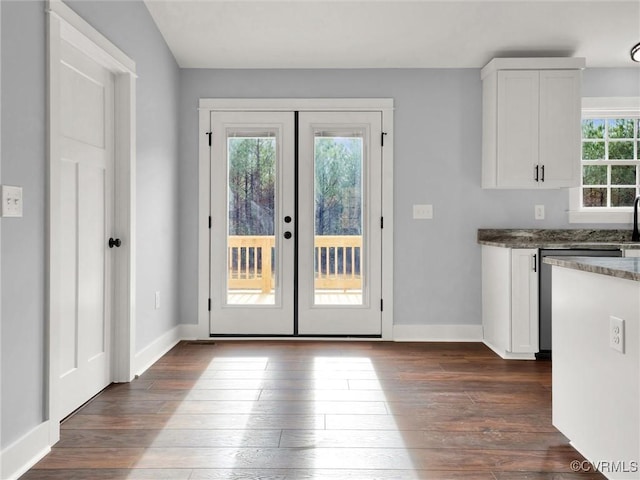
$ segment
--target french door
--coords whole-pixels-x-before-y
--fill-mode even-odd
[[[342,335],[381,335],[381,225],[382,195],[381,112],[223,112],[213,111],[211,115],[212,138],[211,161],[210,333],[214,335]]]

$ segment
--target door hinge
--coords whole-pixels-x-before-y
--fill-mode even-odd
[[[208,218],[208,228],[211,229],[212,227],[212,218],[210,215]]]
[[[211,311],[211,300],[209,297],[208,302],[208,311]]]
[[[382,216],[380,219],[380,228],[383,229],[384,227],[384,220],[383,222],[384,218]]]
[[[383,309],[383,299],[380,299],[380,310],[382,313]]]
[[[384,147],[384,138],[387,134],[387,132],[381,132],[381,146]]]
[[[210,131],[212,132],[207,132],[206,134],[208,137],[208,144],[210,148],[212,145],[212,133],[214,132]]]

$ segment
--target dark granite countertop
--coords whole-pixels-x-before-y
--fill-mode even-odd
[[[544,262],[548,264],[587,272],[611,276],[629,280],[640,281],[640,258],[606,257],[573,257],[569,256],[563,257],[552,257],[544,257]]]
[[[631,230],[597,229],[478,229],[477,240],[479,244],[509,248],[551,248],[566,249],[573,248],[626,249],[640,249],[640,242],[631,242]]]

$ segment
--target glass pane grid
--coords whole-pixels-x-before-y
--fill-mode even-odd
[[[640,127],[638,119],[628,118],[617,118],[613,119],[583,119],[582,127],[582,206],[588,208],[595,207],[606,208],[632,207],[634,198],[638,194],[639,178],[638,169],[640,165],[638,157],[640,149]]]

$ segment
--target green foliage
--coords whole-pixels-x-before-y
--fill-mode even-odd
[[[612,119],[608,121],[608,134],[609,138],[632,139],[634,138],[634,119]]]
[[[605,158],[605,146],[604,142],[583,142],[582,160],[601,160]]]
[[[582,121],[582,137],[588,139],[600,139],[604,138],[604,132],[605,128],[603,120],[586,119]]]
[[[607,120],[597,119],[587,119],[582,121],[582,158],[585,163],[583,167],[583,203],[584,207],[631,206],[635,197],[638,180],[637,167],[633,165],[616,165],[608,161],[633,160],[639,160],[634,151],[634,144],[637,139],[638,120],[620,118]],[[609,163],[604,165],[588,165],[589,161],[603,161]],[[598,186],[612,186],[609,190],[605,188],[594,188]]]
[[[315,235],[362,235],[362,138],[333,137],[315,137]]]
[[[275,197],[276,141],[274,137],[239,137],[228,139],[229,185],[229,235],[274,235],[274,230]]]
[[[607,165],[584,165],[583,168],[583,185],[607,185]]]
[[[636,185],[636,167],[632,165],[628,165],[624,166],[611,166],[611,185]]]
[[[614,160],[620,159],[627,160],[634,159],[634,148],[633,141],[621,141],[615,142],[611,141],[609,144],[609,159]]]

